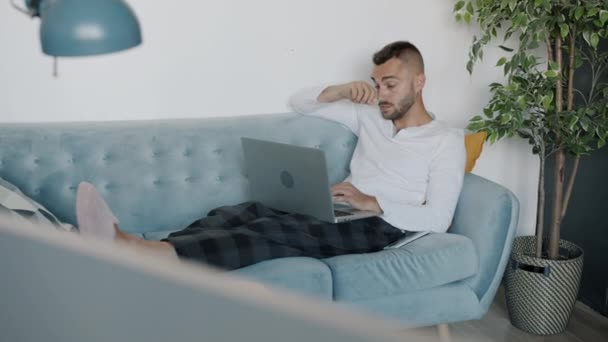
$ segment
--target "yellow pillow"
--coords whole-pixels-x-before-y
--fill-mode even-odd
[[[476,161],[479,157],[482,151],[485,140],[487,136],[487,132],[479,132],[473,133],[465,134],[465,144],[467,155],[467,159],[466,163],[465,172],[468,173],[472,171],[475,165]]]

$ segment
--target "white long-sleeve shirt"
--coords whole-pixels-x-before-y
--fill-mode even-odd
[[[323,88],[311,88],[296,93],[291,99],[291,105],[294,111],[302,114],[322,117],[343,124],[359,137],[350,164],[351,175],[346,179],[362,192],[375,197],[383,212],[381,218],[395,227],[409,231],[423,231],[446,232],[451,223],[462,186],[466,159],[463,130],[451,128],[436,119],[421,126],[402,129],[397,132],[392,121],[383,118],[378,106],[362,105],[345,100],[329,103],[319,103],[317,99]]]

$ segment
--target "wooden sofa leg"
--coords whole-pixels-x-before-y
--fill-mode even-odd
[[[439,338],[441,342],[451,342],[451,337],[449,329],[449,325],[444,323],[445,324],[438,324],[437,327]]]

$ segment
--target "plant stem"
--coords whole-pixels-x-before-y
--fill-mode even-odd
[[[576,156],[573,167],[572,171],[569,177],[567,189],[565,195],[564,201],[562,207],[561,217],[560,222],[564,218],[568,207],[571,194],[573,190],[574,183],[577,173],[579,166],[580,160],[580,156]]]
[[[557,259],[559,255],[559,246],[562,205],[563,201],[563,192],[565,161],[565,152],[563,148],[559,146],[555,159],[554,186],[554,194],[552,199],[553,205],[551,228],[549,236],[549,259]],[[555,56],[560,72],[560,76],[556,83],[556,112],[560,114],[563,110],[563,89],[562,84],[563,76],[562,72],[563,60],[562,42],[560,34],[558,35],[555,42]],[[557,145],[561,145],[561,139],[557,135]]]
[[[558,64],[559,72],[559,77],[556,81],[556,109],[558,113],[563,112],[563,89],[562,85],[563,77],[563,61],[562,56],[563,58],[562,43],[561,36],[556,37],[555,49],[555,53],[556,63]]]
[[[569,65],[568,94],[568,105],[567,109],[570,113],[573,110],[574,90],[575,62],[575,57],[576,27],[572,27],[571,32],[570,40]],[[559,221],[560,225],[566,213],[569,202],[573,188],[575,179],[578,169],[580,161],[580,156],[576,156],[574,164],[573,169],[569,177],[567,188],[564,199],[561,205],[562,207]]]
[[[576,27],[573,27],[571,31],[570,40],[570,60],[568,82],[568,111],[571,112],[574,107],[574,75],[575,59],[576,55],[575,51],[576,37]],[[565,195],[559,220],[561,226],[561,222],[566,214],[566,210],[568,210],[568,205],[570,202],[570,197],[572,194],[572,189],[574,186],[574,181],[578,172],[578,166],[582,157],[576,155],[576,159],[574,159],[574,165],[570,174],[568,181],[568,186],[566,190],[566,195]],[[593,93],[593,85],[591,91]]]
[[[576,158],[573,170],[569,177],[567,190],[564,197],[564,184],[566,161],[565,150],[561,147],[557,153],[555,159],[554,189],[553,208],[551,230],[549,240],[549,259],[557,259],[559,256],[559,246],[561,227],[561,223],[565,215],[572,191],[580,160],[580,156]],[[575,49],[575,40],[576,28],[572,28],[570,39],[569,62],[568,69],[569,73],[568,77],[567,94],[567,111],[573,111],[574,101]],[[563,90],[561,82],[562,76],[556,88],[557,106],[558,113],[563,110]],[[561,39],[559,36],[556,41],[556,59],[562,71],[562,60]]]
[[[552,219],[551,230],[549,236],[549,258],[556,260],[559,256],[559,250],[560,232],[563,196],[563,195],[565,164],[565,151],[561,148],[557,153],[555,157],[554,189]]]
[[[545,196],[544,178],[545,166],[545,145],[543,141],[541,144],[539,154],[540,161],[539,180],[538,189],[537,212],[536,242],[536,258],[542,258],[543,241],[544,231],[544,218]]]
[[[575,58],[576,54],[575,51],[576,31],[576,27],[572,27],[570,34],[570,40],[569,63],[569,68],[568,91],[567,95],[568,99],[567,111],[572,111],[574,102],[574,86],[575,64]]]

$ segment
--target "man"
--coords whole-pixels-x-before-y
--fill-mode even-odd
[[[396,42],[386,46],[374,55],[373,84],[361,81],[300,92],[291,99],[294,110],[303,114],[320,116],[344,124],[359,137],[351,162],[351,175],[343,182],[332,186],[331,193],[335,200],[348,203],[358,209],[376,211],[380,216],[336,224],[325,223],[308,216],[281,212],[251,202],[214,209],[208,215],[162,241],[148,241],[122,232],[117,225],[117,221],[103,200],[91,185],[84,183],[80,185],[77,198],[77,216],[81,232],[86,235],[94,235],[158,252],[168,256],[197,260],[225,269],[235,269],[273,258],[300,256],[323,258],[345,254],[376,252],[403,236],[403,231],[424,231],[445,232],[450,225],[462,185],[466,158],[462,131],[449,128],[435,119],[425,108],[422,93],[426,81],[423,59],[418,49],[409,42]]]

